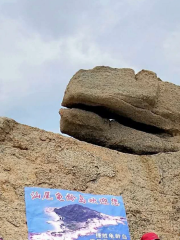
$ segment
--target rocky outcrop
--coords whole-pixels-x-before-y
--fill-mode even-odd
[[[117,150],[123,152],[139,154],[155,154],[161,152],[175,152],[180,149],[180,145],[171,141],[173,139],[164,134],[156,135],[144,132],[128,127],[115,121],[102,118],[98,115],[94,113],[78,109],[60,109],[61,123],[60,127],[62,132],[70,135],[80,140]]]
[[[32,186],[76,190],[88,193],[122,195],[125,203],[132,240],[139,239],[142,234],[147,231],[154,231],[158,233],[163,240],[173,239],[178,240],[180,235],[180,152],[155,154],[157,155],[140,156],[131,154],[126,154],[79,141],[74,139],[16,123],[13,119],[0,118],[0,214],[0,235],[6,240],[23,240],[27,239],[27,230],[25,214],[24,191],[24,186]]]
[[[143,70],[136,75],[132,69],[114,69],[107,67],[97,67],[88,71],[80,70],[71,80],[66,90],[62,105],[68,109],[60,109],[61,121],[61,131],[74,137],[78,140],[27,126],[19,124],[12,119],[0,118],[0,236],[7,240],[22,240],[27,239],[27,232],[24,196],[24,187],[30,186],[65,189],[97,194],[122,195],[125,205],[132,239],[140,239],[143,233],[154,230],[163,240],[173,239],[178,240],[180,236],[180,113],[180,87],[167,83],[162,82],[153,72]]]
[[[62,104],[62,106],[69,108],[76,108],[76,110],[61,110],[61,131],[78,139],[125,152],[140,154],[150,154],[164,152],[172,152],[180,150],[179,143],[175,144],[176,137],[180,135],[180,87],[173,84],[161,81],[155,73],[143,70],[136,75],[132,69],[115,69],[108,67],[97,67],[91,70],[81,70],[74,75],[67,87]]]

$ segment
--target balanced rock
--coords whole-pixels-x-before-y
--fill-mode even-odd
[[[75,111],[60,110],[61,116],[61,132],[68,134],[78,139],[125,152],[133,152],[139,154],[148,154],[162,152],[171,152],[179,150],[180,146],[175,143],[177,138],[180,134],[180,87],[173,84],[161,81],[156,74],[150,71],[142,70],[137,74],[131,69],[115,69],[108,67],[97,67],[91,70],[81,70],[76,73],[70,81],[65,92],[64,98],[61,105],[68,108],[76,108]]]
[[[27,239],[27,231],[25,211],[24,192],[24,187],[28,186],[75,190],[87,193],[102,194],[122,195],[125,204],[131,237],[132,240],[139,239],[143,233],[150,231],[154,231],[164,240],[175,239],[179,240],[180,231],[180,152],[168,153],[162,153],[154,155],[142,156],[127,154],[79,141],[74,139],[27,126],[19,124],[13,120],[6,118],[0,118],[0,222],[0,236],[5,240],[23,240]]]

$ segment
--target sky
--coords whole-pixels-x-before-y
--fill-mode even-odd
[[[0,0],[0,116],[12,118],[20,123],[59,133],[59,111],[66,86],[73,75],[80,69],[90,69],[96,66],[107,66],[119,68],[133,68],[136,73],[142,69],[154,71],[162,80],[171,82],[180,86],[180,1],[174,0],[64,0]]]

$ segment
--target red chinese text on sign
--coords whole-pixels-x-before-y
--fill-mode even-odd
[[[109,199],[103,198],[99,199],[100,203],[100,204],[106,205],[109,205],[108,200]]]
[[[41,198],[41,194],[40,194],[37,192],[32,192],[31,194],[31,198],[32,200],[36,199],[40,199]]]
[[[95,198],[91,198],[87,200],[89,201],[88,202],[93,204],[97,204],[97,200]]]
[[[55,195],[57,200],[61,201],[65,201],[63,198],[62,194],[59,192],[58,191]]]
[[[111,205],[115,206],[119,206],[120,204],[117,199],[113,198],[111,200]]]
[[[48,191],[44,192],[44,194],[42,200],[53,200],[53,197],[50,196],[50,192]]]
[[[69,194],[69,192],[66,196],[66,200],[69,201],[73,201],[74,202],[76,198],[73,194]]]
[[[86,202],[85,198],[81,195],[79,195],[79,203],[87,204],[86,203]]]

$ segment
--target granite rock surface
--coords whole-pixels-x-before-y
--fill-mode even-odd
[[[90,70],[80,70],[73,76],[68,85],[61,105],[69,109],[60,109],[61,121],[61,132],[87,142],[117,150],[123,152],[134,153],[144,155],[166,152],[174,152],[180,149],[179,143],[175,141],[180,135],[180,86],[160,80],[154,72],[143,70],[136,74],[133,69],[121,69],[106,67],[96,67]]]
[[[31,186],[77,190],[83,192],[98,194],[103,194],[122,195],[124,200],[132,239],[139,239],[142,234],[148,231],[154,231],[158,233],[162,240],[167,240],[172,239],[179,240],[180,234],[180,152],[162,153],[151,155],[139,155],[123,153],[76,140],[68,137],[23,125],[20,124],[11,119],[5,118],[0,118],[0,225],[0,236],[7,240],[27,240],[27,230],[25,213],[24,192],[24,186]]]

